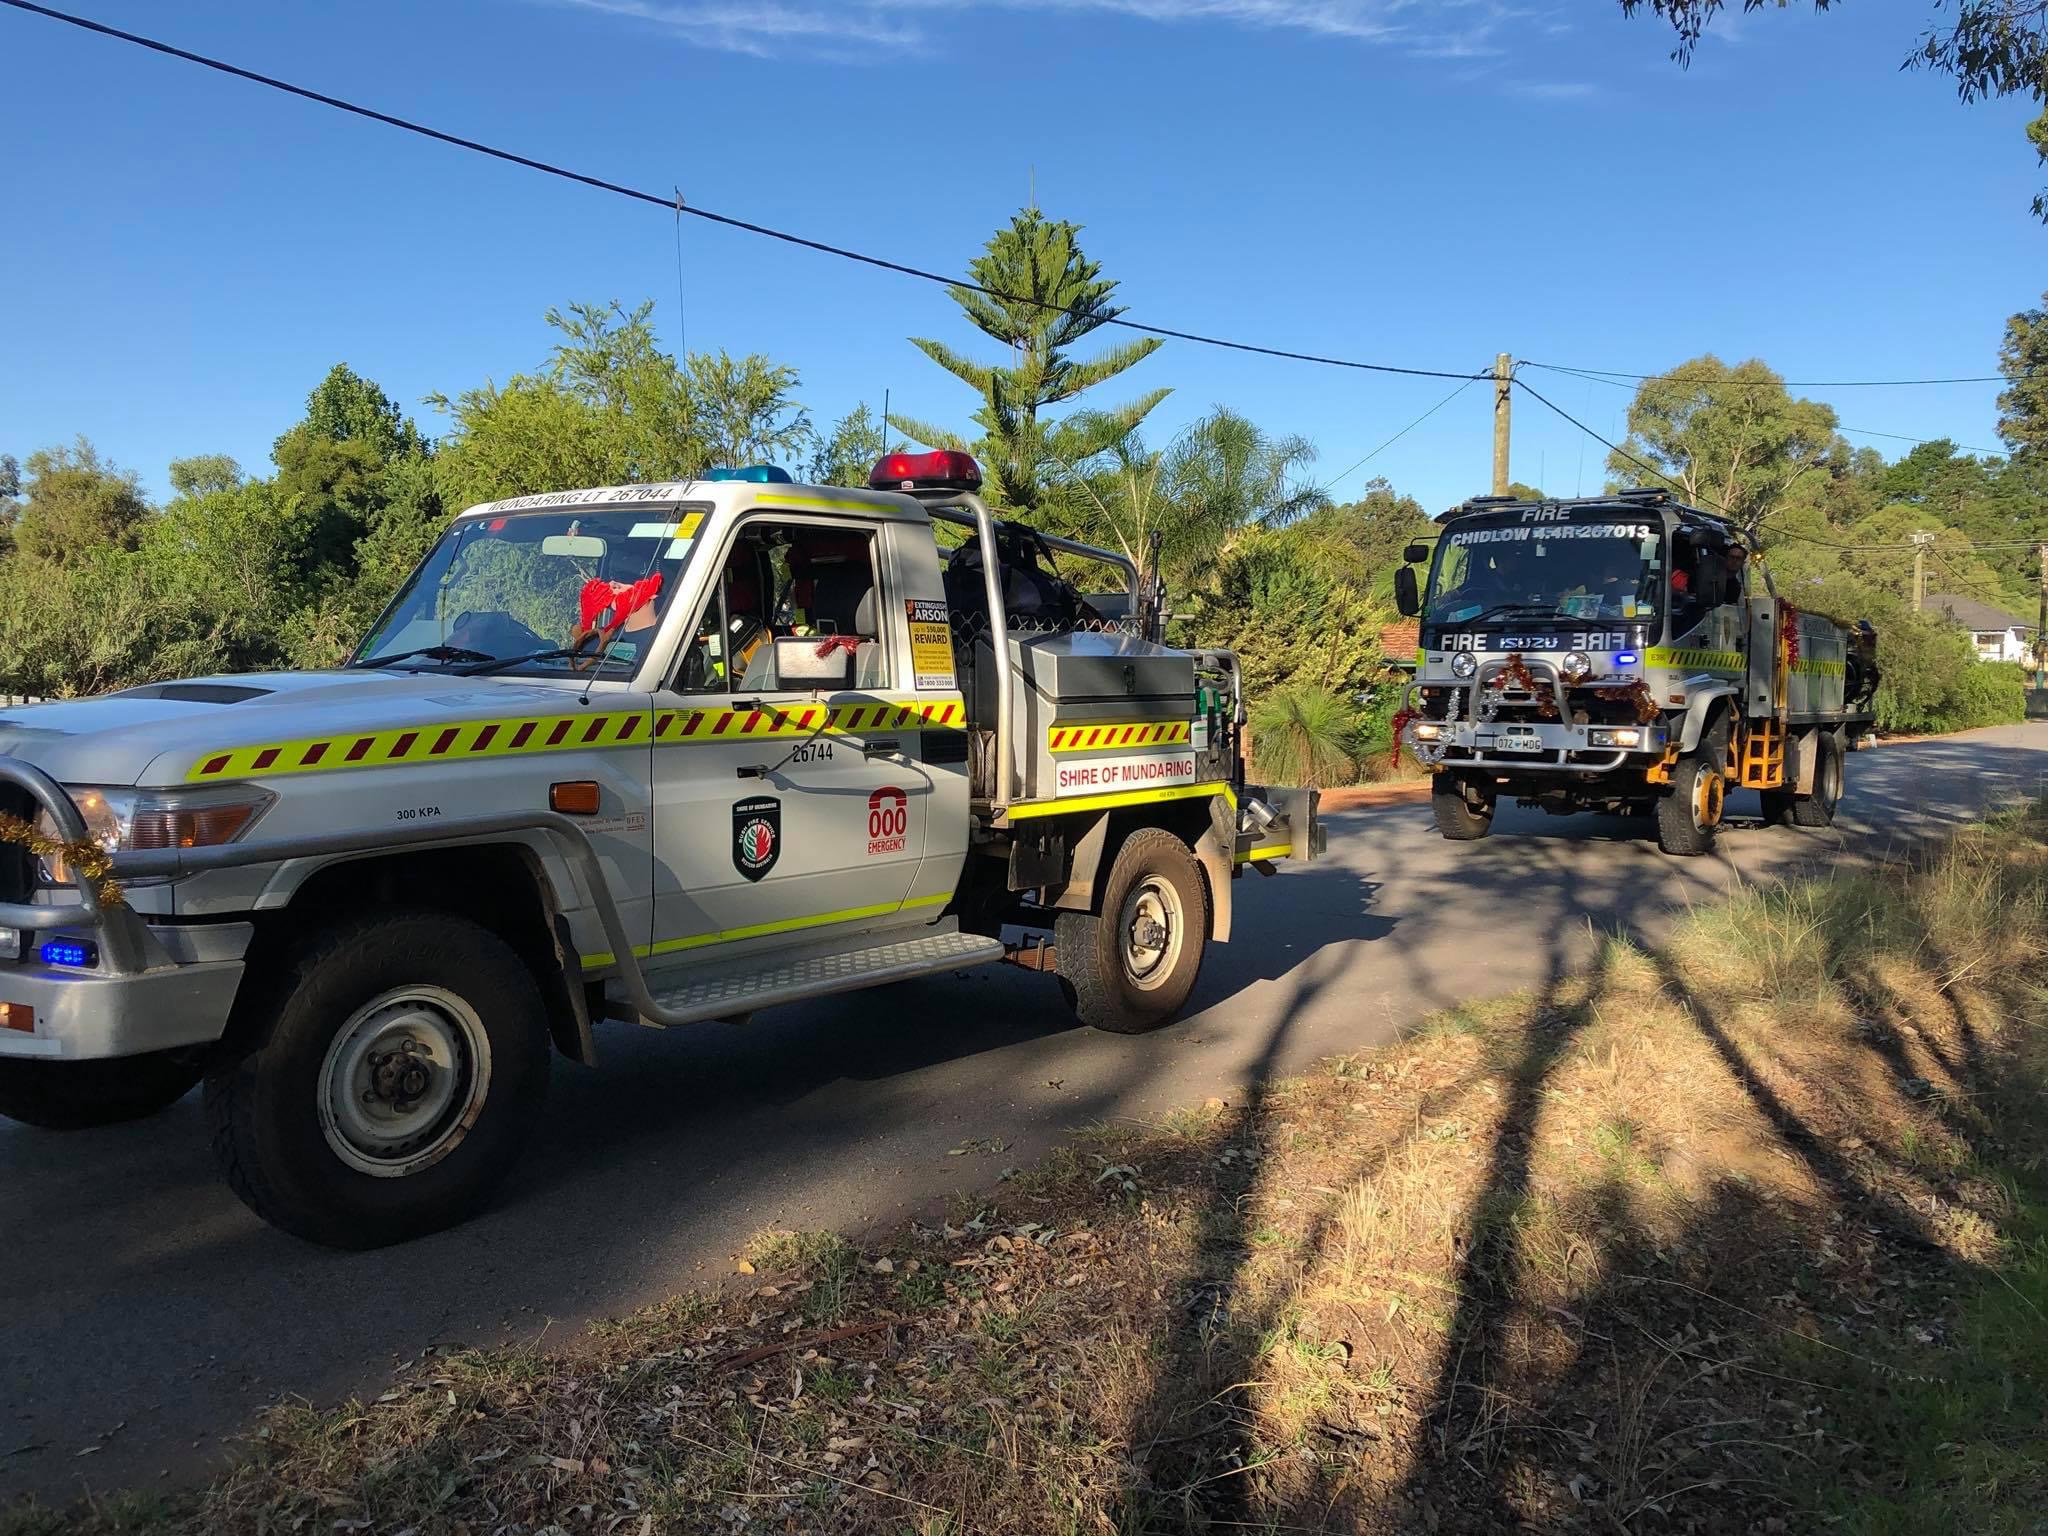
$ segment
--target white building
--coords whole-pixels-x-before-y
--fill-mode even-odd
[[[1946,614],[1952,622],[1969,631],[1980,658],[1989,661],[2012,661],[2031,665],[2035,626],[1979,600],[1961,595],[1929,594],[1925,599],[1926,611]]]

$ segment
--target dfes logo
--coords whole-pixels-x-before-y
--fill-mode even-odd
[[[885,786],[872,792],[868,798],[867,855],[872,856],[903,853],[907,846],[907,796],[901,788]]]
[[[757,797],[738,802],[733,807],[733,832],[732,857],[736,871],[749,881],[759,881],[770,872],[778,860],[781,846],[779,800],[771,797]]]

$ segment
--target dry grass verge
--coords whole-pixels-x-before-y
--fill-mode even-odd
[[[1743,895],[1695,915],[1657,952],[1611,940],[1593,969],[1541,992],[1442,1013],[1401,1045],[1153,1125],[1100,1128],[935,1226],[910,1226],[862,1250],[827,1234],[763,1233],[738,1288],[599,1326],[576,1354],[454,1352],[427,1358],[374,1402],[272,1412],[245,1466],[187,1500],[0,1515],[0,1532],[617,1533],[1158,1533],[1188,1531],[2040,1531],[2048,1495],[2048,1231],[2043,1196],[2048,1070],[2048,812],[1999,817],[1922,866],[1846,874]]]

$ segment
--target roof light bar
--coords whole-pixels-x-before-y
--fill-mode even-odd
[[[872,489],[906,491],[936,489],[975,491],[982,486],[982,474],[976,460],[967,453],[949,450],[918,453],[893,453],[882,456],[871,472],[868,483]]]

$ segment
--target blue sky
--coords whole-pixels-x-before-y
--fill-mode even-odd
[[[1377,0],[358,0],[348,5],[76,0],[93,17],[612,179],[930,268],[958,271],[1034,186],[1047,213],[1077,221],[1136,319],[1316,352],[1439,369],[1482,368],[1495,353],[1597,368],[1655,371],[1703,351],[1762,357],[1792,380],[1989,374],[2005,316],[2040,299],[2048,235],[2027,209],[2038,180],[2016,102],[1962,108],[1945,80],[1898,70],[1928,5],[1776,10],[1721,26],[1686,73],[1668,61],[1669,33],[1602,0],[1540,5]],[[566,301],[653,298],[665,341],[678,340],[675,223],[660,211],[532,175],[16,12],[0,12],[10,214],[0,249],[0,450],[20,454],[83,433],[161,493],[170,457],[221,450],[258,469],[325,369],[343,359],[440,427],[419,397],[534,367],[549,344],[541,312]],[[886,390],[902,413],[964,424],[973,399],[904,340],[930,334],[989,356],[938,288],[685,220],[682,297],[689,346],[762,351],[800,368],[811,413],[823,421]],[[1444,396],[1443,381],[1373,376],[1169,344],[1106,395],[1171,385],[1161,435],[1220,402],[1315,442],[1332,477]],[[1380,472],[1434,510],[1485,487],[1491,448],[1487,388],[1475,386],[1336,488]],[[1993,385],[1820,391],[1849,426],[1995,447]],[[1517,402],[1514,473],[1558,495],[1599,488],[1603,451],[1525,397]],[[1611,436],[1619,433],[1626,391],[1532,372],[1535,387]]]

